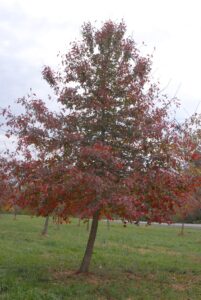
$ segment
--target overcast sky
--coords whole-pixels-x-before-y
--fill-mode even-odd
[[[56,66],[58,62],[57,52],[65,53],[69,42],[80,38],[80,28],[84,21],[97,22],[97,26],[103,21],[110,19],[117,21],[124,20],[128,28],[128,34],[132,35],[138,44],[141,51],[145,53],[154,53],[154,60],[152,73],[155,79],[160,81],[161,89],[165,88],[165,92],[172,98],[175,94],[182,102],[178,119],[184,118],[196,111],[201,112],[201,15],[201,0],[195,0],[103,0],[99,1],[91,0],[75,0],[71,1],[63,0],[0,0],[0,107],[10,104],[16,111],[17,107],[13,104],[16,99],[27,94],[30,88],[37,92],[38,96],[44,97],[48,92],[47,84],[41,79],[41,70],[44,65]],[[1,130],[0,135],[0,143],[4,140]],[[144,49],[142,45],[143,40],[147,45]]]

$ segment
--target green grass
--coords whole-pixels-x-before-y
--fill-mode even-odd
[[[85,299],[89,300],[118,299],[164,300],[168,299],[189,300],[201,300],[201,230],[187,228],[184,237],[178,236],[179,228],[129,225],[125,228],[120,224],[111,224],[109,231],[104,221],[100,224],[89,275],[78,275],[74,272],[78,269],[84,252],[88,234],[86,226],[83,222],[79,228],[75,219],[71,224],[61,225],[59,230],[51,221],[49,228],[49,233],[47,237],[42,237],[40,233],[45,219],[20,215],[15,222],[11,215],[2,215],[0,221],[0,299],[13,300],[42,300]]]

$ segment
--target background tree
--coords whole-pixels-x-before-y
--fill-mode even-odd
[[[8,192],[8,178],[6,170],[6,161],[2,156],[0,159],[0,209],[1,213],[4,209],[10,209],[10,205],[8,201],[6,196]]]
[[[185,121],[183,128],[185,128],[185,131],[188,131],[189,136],[191,136],[191,139],[194,143],[194,150],[189,158],[188,163],[185,168],[186,172],[190,174],[195,178],[197,183],[195,191],[190,198],[179,207],[177,209],[177,216],[179,216],[182,221],[181,231],[180,235],[184,235],[184,225],[185,221],[191,219],[191,223],[195,217],[201,215],[201,199],[200,197],[201,185],[201,132],[200,127],[201,129],[201,116],[196,113]],[[188,147],[185,142],[183,150],[185,154],[186,150],[186,146]],[[183,130],[180,130],[181,135]],[[184,140],[185,140],[185,135],[183,136]]]
[[[11,167],[11,162],[5,155],[1,155],[0,160],[0,211],[3,212],[7,211],[8,212],[14,212],[15,215],[15,208],[17,196],[18,192],[16,188],[17,181],[16,180],[13,176],[13,171]],[[14,189],[15,191],[15,196],[14,193]]]
[[[192,195],[191,198],[190,198],[179,207],[178,207],[176,215],[176,219],[180,221],[178,222],[181,222],[181,229],[179,235],[183,236],[184,234],[184,230],[185,224],[191,217],[191,223],[194,215],[201,209],[201,205],[200,200],[196,197],[196,193],[195,195]]]
[[[193,189],[194,185],[193,177],[183,172],[183,165],[194,146],[186,132],[186,140],[189,139],[188,148],[184,155],[182,151],[183,140],[176,129],[177,124],[168,118],[169,110],[174,101],[160,95],[158,87],[150,81],[151,61],[151,56],[145,57],[141,56],[133,39],[125,36],[126,28],[124,22],[117,24],[107,20],[99,30],[88,23],[83,24],[81,41],[72,43],[69,52],[63,56],[61,68],[56,72],[52,71],[50,67],[46,66],[43,71],[43,77],[53,89],[58,104],[59,112],[51,112],[46,106],[44,102],[32,94],[17,101],[24,107],[24,113],[18,116],[13,115],[9,110],[3,110],[9,129],[7,134],[18,136],[18,144],[17,151],[23,155],[24,160],[21,166],[25,175],[23,184],[27,187],[21,192],[20,205],[32,207],[37,214],[46,216],[56,210],[58,216],[67,219],[71,216],[79,216],[86,219],[93,218],[85,254],[79,272],[88,272],[97,231],[99,219],[103,216],[109,219],[115,217],[130,221],[137,220],[145,215],[149,221],[169,221],[174,211],[175,202],[181,203]]]

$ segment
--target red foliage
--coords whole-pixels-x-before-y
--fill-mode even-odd
[[[151,57],[141,57],[133,39],[125,37],[126,27],[124,23],[116,24],[108,20],[98,31],[89,23],[84,24],[82,28],[82,40],[72,44],[72,48],[62,59],[62,72],[53,72],[50,67],[44,67],[43,76],[53,89],[61,109],[58,113],[50,111],[42,100],[38,99],[33,95],[18,100],[26,112],[16,116],[6,109],[1,113],[7,118],[6,124],[9,128],[7,134],[14,135],[18,138],[17,152],[23,157],[23,161],[15,161],[13,169],[13,175],[18,181],[19,193],[18,204],[24,207],[28,206],[36,214],[45,216],[54,213],[65,219],[72,215],[78,215],[84,218],[91,217],[98,210],[101,216],[109,218],[118,217],[132,221],[144,216],[150,221],[169,221],[175,206],[188,197],[194,188],[195,182],[194,177],[184,172],[185,161],[189,160],[194,146],[190,137],[186,133],[185,144],[185,156],[183,151],[184,141],[178,132],[176,123],[168,118],[169,110],[174,101],[161,96],[158,87],[150,82]]]

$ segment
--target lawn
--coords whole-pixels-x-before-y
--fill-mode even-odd
[[[159,299],[164,300],[168,299],[189,300],[193,299],[197,300],[201,299],[201,233],[199,229],[187,229],[184,236],[178,236],[179,228],[166,227],[142,226],[129,225],[125,228],[120,224],[111,224],[108,231],[105,221],[100,223],[89,275],[77,275],[76,273],[83,255],[88,235],[85,224],[81,223],[79,228],[77,220],[73,220],[71,224],[62,224],[58,230],[56,225],[50,222],[48,237],[41,237],[40,232],[45,219],[19,215],[15,221],[11,215],[2,215],[0,219],[0,299],[13,300],[39,300],[44,299],[51,300],[74,299],[100,300],[107,299],[139,299],[144,300]]]

